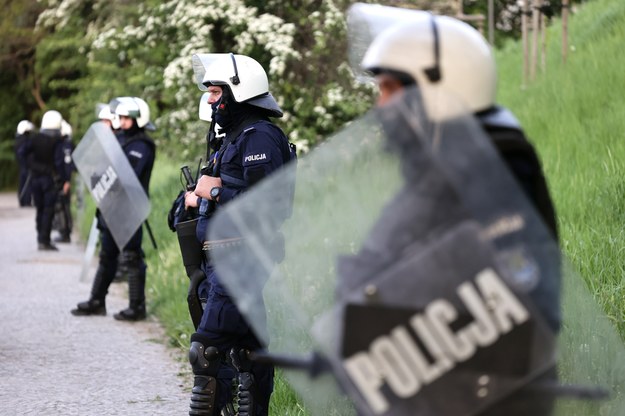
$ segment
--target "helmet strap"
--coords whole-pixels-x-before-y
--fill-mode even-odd
[[[240,80],[238,75],[238,71],[234,54],[230,52],[230,56],[232,60],[234,71],[234,76],[230,78],[230,80],[234,86],[240,84]]]
[[[430,82],[435,83],[441,80],[442,76],[440,66],[440,43],[438,30],[434,14],[431,17],[430,22],[431,21],[433,40],[434,66],[425,69],[424,72],[426,76]]]

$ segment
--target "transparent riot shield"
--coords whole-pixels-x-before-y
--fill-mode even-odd
[[[73,152],[72,157],[77,169],[87,186],[118,247],[122,249],[146,219],[150,211],[150,202],[142,186],[132,168],[120,145],[118,140],[107,125],[101,121],[92,124]]]
[[[293,215],[287,220],[284,212],[290,201],[286,190],[295,173],[292,166],[284,168],[217,212],[209,228],[209,252],[220,278],[245,316],[268,347],[269,354],[257,356],[299,370],[286,370],[287,378],[303,398],[311,414],[326,415],[619,415],[625,410],[621,391],[625,377],[625,350],[618,335],[587,292],[583,282],[561,255],[557,244],[473,117],[463,114],[454,100],[438,98],[442,114],[456,114],[451,119],[425,112],[418,90],[411,90],[393,102],[355,122],[299,161]],[[284,261],[278,242],[283,236],[285,243]]]

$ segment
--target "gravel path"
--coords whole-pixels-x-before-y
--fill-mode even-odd
[[[90,272],[86,282],[79,282],[84,249],[75,243],[59,245],[60,252],[37,252],[33,208],[19,208],[15,193],[0,193],[0,415],[187,415],[191,377],[180,377],[179,373],[187,373],[188,364],[180,352],[166,348],[162,329],[154,317],[138,323],[119,322],[113,319],[112,314],[127,306],[127,284],[114,283],[107,299],[108,315],[103,317],[73,317],[69,310],[88,297],[94,272]]]

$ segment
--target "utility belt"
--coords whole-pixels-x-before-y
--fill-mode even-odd
[[[237,237],[235,238],[231,238],[219,240],[215,240],[205,241],[202,245],[202,251],[210,251],[221,248],[229,248],[242,245],[244,238],[242,237]]]

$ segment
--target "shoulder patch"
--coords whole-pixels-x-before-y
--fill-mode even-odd
[[[258,153],[247,155],[244,158],[244,163],[256,162],[266,160],[267,158],[267,154],[263,152],[264,153]]]
[[[131,150],[129,153],[130,156],[133,156],[140,159],[141,158],[143,157],[143,154],[135,150]]]

